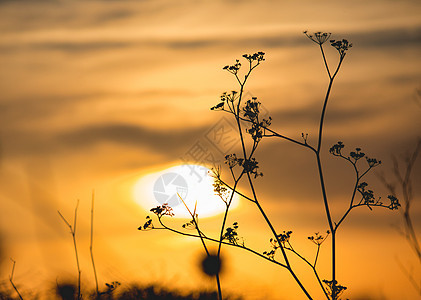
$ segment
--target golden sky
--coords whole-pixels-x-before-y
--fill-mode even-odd
[[[144,176],[181,164],[195,144],[201,143],[222,162],[224,158],[206,138],[214,127],[226,121],[223,113],[209,110],[217,103],[222,92],[238,89],[234,78],[221,68],[245,54],[264,50],[267,59],[254,72],[247,87],[248,94],[259,98],[277,130],[298,139],[302,132],[309,133],[309,143],[316,140],[318,118],[328,80],[318,48],[302,34],[303,30],[332,32],[333,39],[347,38],[353,43],[334,86],[325,125],[324,160],[334,215],[338,217],[352,188],[348,167],[327,154],[328,148],[341,139],[350,151],[359,146],[368,154],[385,162],[375,171],[392,177],[390,156],[411,151],[421,134],[421,58],[421,5],[419,1],[276,1],[272,0],[228,1],[159,0],[149,1],[21,1],[0,1],[0,188],[1,280],[7,280],[11,266],[9,256],[17,261],[15,279],[23,289],[31,290],[40,280],[46,288],[54,286],[56,278],[63,279],[76,275],[70,234],[57,213],[58,209],[70,220],[79,198],[78,233],[84,282],[93,282],[89,261],[89,220],[91,192],[95,188],[95,245],[100,282],[158,282],[176,288],[214,288],[214,283],[202,277],[195,265],[201,250],[199,241],[162,231],[140,232],[136,228],[143,223],[149,210],[135,201],[133,191],[136,182]],[[414,299],[416,295],[398,264],[413,265],[416,260],[405,240],[395,228],[401,224],[400,213],[379,209],[372,212],[363,207],[350,215],[338,236],[340,282],[350,287],[346,297],[353,299],[369,294],[372,299]],[[258,179],[256,185],[264,207],[280,229],[293,231],[294,242],[308,256],[315,252],[306,236],[328,229],[322,209],[315,163],[311,153],[287,142],[264,140],[256,155],[264,177]],[[223,280],[223,287],[248,299],[260,299],[263,289],[272,299],[304,299],[288,273],[239,250],[226,249],[228,264]],[[229,222],[239,221],[241,234],[250,246],[261,252],[268,250],[270,233],[254,209],[241,200],[230,216]],[[415,202],[412,213],[417,229],[421,233],[421,159],[414,168]],[[373,173],[368,179],[378,195],[385,197],[387,192]],[[219,215],[202,221],[209,232],[216,232]],[[336,58],[335,50],[328,49],[327,54],[332,65]],[[320,271],[329,276],[327,256]],[[239,150],[237,143],[231,151]]]

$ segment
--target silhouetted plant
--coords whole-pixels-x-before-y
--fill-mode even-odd
[[[77,246],[76,237],[76,236],[77,214],[79,202],[79,200],[78,199],[76,206],[74,214],[73,226],[66,220],[59,210],[58,213],[66,225],[69,227],[73,242],[76,260],[78,274],[77,285],[77,300],[81,299],[81,292],[80,288],[81,282],[81,271],[79,261]]]
[[[222,68],[234,76],[239,86],[238,91],[224,92],[220,98],[220,102],[210,109],[230,114],[235,120],[241,145],[240,153],[230,153],[225,155],[225,163],[229,171],[230,179],[222,178],[220,167],[211,170],[214,177],[214,191],[222,200],[225,204],[225,211],[221,224],[220,235],[214,238],[205,235],[199,228],[197,222],[197,215],[190,212],[192,220],[181,227],[184,229],[195,228],[199,234],[194,234],[167,226],[163,221],[164,217],[173,215],[171,208],[166,204],[150,209],[157,217],[160,227],[155,227],[149,215],[144,225],[139,227],[138,230],[166,229],[187,236],[199,237],[206,249],[205,240],[218,243],[217,259],[219,258],[222,244],[243,249],[280,266],[288,271],[308,299],[314,299],[295,272],[290,260],[291,255],[296,256],[309,266],[315,277],[326,299],[337,300],[347,288],[337,282],[336,251],[336,234],[340,226],[352,210],[358,207],[367,206],[371,211],[373,207],[381,207],[396,210],[400,205],[398,199],[393,195],[389,195],[387,204],[382,201],[380,197],[376,197],[374,193],[362,179],[374,168],[381,164],[379,160],[369,157],[359,148],[344,155],[345,144],[340,141],[332,146],[328,151],[334,156],[344,160],[355,173],[354,186],[347,209],[337,221],[333,220],[325,182],[321,158],[323,137],[323,129],[327,106],[333,84],[345,57],[352,45],[347,39],[336,40],[330,39],[331,34],[319,32],[312,34],[303,32],[309,39],[318,45],[329,80],[328,86],[323,102],[319,121],[317,139],[314,145],[310,144],[308,140],[308,134],[301,133],[302,140],[289,137],[272,129],[272,118],[261,116],[261,104],[256,97],[245,99],[244,89],[252,71],[264,61],[264,52],[242,55],[247,62],[244,78],[239,74],[243,64],[237,59],[233,65],[228,65]],[[311,151],[316,161],[322,196],[322,202],[328,225],[328,229],[325,235],[316,234],[307,238],[317,246],[315,257],[311,261],[303,256],[293,247],[291,230],[278,231],[274,226],[263,208],[254,186],[254,180],[264,175],[259,168],[259,164],[255,157],[256,151],[262,140],[269,137],[276,138],[293,143]],[[235,193],[254,205],[260,213],[273,235],[269,239],[271,250],[262,252],[256,251],[246,246],[243,240],[240,244],[237,231],[238,223],[234,223],[232,227],[226,227],[227,216]],[[331,239],[331,273],[329,279],[321,279],[317,270],[317,263],[321,246],[329,235]],[[326,58],[324,48],[327,41],[337,51],[339,59],[335,68],[331,69]],[[251,195],[246,195],[238,190],[239,181],[245,181],[250,189]],[[219,299],[223,299],[220,289],[218,280]],[[247,142],[247,134],[251,140]]]
[[[63,299],[82,299],[81,286],[81,270],[80,266],[76,238],[76,233],[77,217],[79,201],[78,199],[76,206],[74,214],[73,226],[66,220],[59,210],[58,213],[61,218],[69,228],[72,236],[76,260],[77,266],[78,276],[76,289],[72,284],[57,284],[56,290],[56,294]],[[105,283],[106,287],[104,291],[100,291],[98,287],[98,281],[94,258],[93,249],[94,207],[94,191],[92,191],[91,208],[91,214],[90,237],[90,254],[93,270],[95,282],[95,299],[110,299],[110,298],[117,287],[120,286],[120,282],[116,281],[109,283]]]
[[[98,281],[97,274],[96,270],[94,257],[93,250],[93,236],[94,230],[93,232],[94,224],[94,194],[95,196],[94,191],[92,191],[91,208],[91,214],[90,241],[90,253],[92,266],[94,275],[95,283],[95,287],[96,295],[99,296],[100,294],[98,286]],[[109,285],[107,284],[106,284],[107,286]]]
[[[97,290],[96,291],[96,299],[105,299],[103,300],[110,299],[114,299],[114,293],[117,288],[121,285],[121,283],[117,281],[114,281],[110,283],[105,283],[105,290],[101,292]]]
[[[124,290],[119,294],[114,297],[114,299],[119,300],[153,300],[157,299],[166,300],[214,300],[218,299],[217,293],[213,292],[209,292],[203,291],[186,293],[182,294],[176,291],[171,291],[166,288],[153,285],[142,287],[144,286],[132,285]],[[241,299],[241,298],[229,296],[225,299]]]
[[[18,295],[19,299],[23,300],[23,299],[19,291],[13,281],[14,272],[16,261],[15,261],[12,259],[11,259],[13,263],[11,274],[9,278],[9,280],[14,290],[15,290]]]

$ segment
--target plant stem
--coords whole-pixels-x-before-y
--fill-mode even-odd
[[[99,298],[99,292],[97,274],[94,260],[93,249],[93,234],[94,214],[94,191],[92,191],[91,213],[91,222],[90,241],[90,253],[93,270],[94,274],[96,291],[97,298]]]
[[[179,194],[177,194],[178,196],[185,206],[192,218],[193,224],[195,227],[202,244],[206,253],[208,257],[210,257],[210,253],[208,249],[204,240],[203,235],[199,228],[198,222],[196,220],[196,205],[193,214],[185,202]],[[222,291],[220,283],[219,273],[219,269],[218,271],[215,275],[217,283],[218,295],[218,300],[222,300]],[[217,258],[219,263],[219,252]],[[159,222],[163,225],[161,221]],[[220,241],[221,243],[221,239],[220,237]],[[197,206],[197,201],[196,204]]]
[[[20,293],[17,288],[13,282],[14,271],[15,267],[16,261],[15,261],[12,259],[11,259],[13,263],[11,274],[9,278],[9,280],[12,286],[18,295],[19,297],[19,299],[23,300],[23,299]]]
[[[76,206],[74,215],[74,219],[73,228],[70,224],[63,216],[58,210],[58,212],[60,216],[65,223],[69,228],[72,236],[75,253],[77,267],[78,275],[78,282],[77,286],[78,290],[78,294],[77,299],[80,300],[81,298],[81,271],[79,263],[78,253],[77,249],[76,236],[77,215],[78,206],[79,204],[79,200],[78,199]]]
[[[341,54],[339,60],[338,64],[335,71],[333,75],[331,75],[323,49],[322,44],[320,44],[320,47],[325,67],[329,76],[329,84],[326,93],[321,114],[319,126],[318,138],[317,143],[317,147],[315,151],[318,169],[319,176],[323,199],[325,211],[327,218],[329,227],[332,233],[332,299],[336,300],[337,297],[336,292],[336,232],[337,226],[335,227],[332,221],[331,214],[329,207],[324,179],[323,175],[321,159],[320,158],[320,152],[322,144],[323,127],[324,123],[327,105],[332,87],[335,78],[340,68],[344,58],[346,54]]]
[[[268,261],[276,264],[284,268],[288,269],[288,267],[284,264],[277,261],[269,258],[258,252],[252,249],[245,246],[222,241],[222,244],[234,247],[243,249],[252,253]],[[158,218],[159,223],[163,226],[162,228],[158,227],[153,228],[153,230],[160,230],[158,229],[168,230],[175,233],[186,236],[190,237],[201,238],[197,235],[182,232],[167,226],[163,223],[161,218]],[[219,239],[215,239],[210,237],[204,236],[202,236],[202,238],[213,242],[219,243]]]
[[[309,299],[313,299],[312,298],[292,269],[290,264],[286,253],[284,248],[281,243],[275,229],[258,201],[255,189],[252,180],[248,171],[246,171],[248,182],[252,192],[254,201],[269,227],[272,233],[280,246],[283,257],[288,270],[300,287],[301,289]],[[240,90],[239,97],[237,105],[237,109],[234,113],[234,117],[235,116],[241,143],[244,160],[250,159],[255,149],[254,146],[252,152],[249,157],[247,156],[246,147],[242,131],[240,111],[240,106],[246,81],[254,67],[252,69],[251,66],[242,84],[240,81]],[[233,188],[234,192],[236,189],[236,183]]]
[[[286,253],[285,250],[280,241],[276,231],[260,204],[257,198],[253,184],[249,173],[247,173],[248,178],[250,186],[252,190],[254,201],[256,204],[260,212],[264,218],[270,229],[278,242],[279,245],[288,270],[301,289],[307,297],[308,299],[312,299],[312,298],[292,269],[291,265],[290,264]]]

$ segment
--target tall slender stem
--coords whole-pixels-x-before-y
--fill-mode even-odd
[[[69,228],[72,236],[75,253],[77,267],[78,275],[78,285],[77,283],[78,292],[77,299],[79,300],[82,298],[81,295],[81,272],[78,255],[76,239],[76,232],[77,218],[77,214],[79,202],[79,200],[78,199],[76,206],[74,215],[74,219],[73,228],[70,224],[63,216],[60,212],[59,210],[58,213],[62,219]]]
[[[278,236],[276,231],[263,209],[258,201],[257,196],[252,180],[248,171],[246,171],[248,182],[252,192],[254,201],[273,234],[275,238],[278,242],[280,246],[283,257],[288,270],[307,297],[309,299],[313,299],[310,295],[293,270],[291,266],[284,248]],[[254,146],[249,158],[247,155],[246,147],[242,131],[240,111],[240,106],[246,81],[254,67],[252,69],[251,66],[248,72],[243,83],[240,83],[240,90],[239,99],[237,105],[237,111],[234,113],[240,137],[241,144],[244,160],[250,159],[255,149]],[[234,186],[235,191],[236,186]]]
[[[99,297],[99,292],[97,274],[94,260],[93,249],[93,237],[94,211],[94,198],[95,194],[93,190],[92,192],[91,211],[91,222],[90,241],[90,253],[93,270],[95,280],[95,284],[96,292],[97,297]]]
[[[279,245],[288,270],[303,292],[304,292],[308,299],[312,299],[312,298],[293,270],[290,264],[286,253],[284,247],[283,247],[275,229],[258,201],[257,196],[255,192],[254,186],[251,180],[250,174],[248,172],[247,174],[250,186],[252,190],[253,196],[256,204],[260,212],[264,218],[270,229],[277,240]]]
[[[9,280],[12,286],[18,295],[19,299],[22,300],[23,300],[23,299],[19,291],[15,285],[13,281],[14,272],[16,261],[15,261],[12,259],[11,259],[13,263],[11,274],[9,278]]]
[[[324,102],[319,125],[318,139],[317,148],[317,153],[320,153],[320,151],[322,143],[322,138],[323,128],[326,110],[328,101],[333,83],[334,78],[331,78],[329,82],[328,88],[325,97]]]

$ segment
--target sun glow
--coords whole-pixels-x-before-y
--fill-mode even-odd
[[[179,165],[145,175],[136,182],[133,190],[134,200],[145,209],[149,210],[154,207],[167,203],[171,206],[176,217],[184,218],[188,218],[191,216],[183,202],[184,201],[192,213],[196,205],[196,213],[201,217],[209,217],[225,212],[226,205],[219,196],[215,194],[213,185],[214,179],[210,170],[204,166],[198,165],[186,165]],[[234,195],[230,209],[235,208],[239,202],[238,197]],[[184,200],[180,200],[180,196]]]

